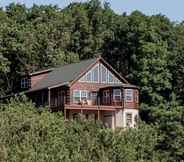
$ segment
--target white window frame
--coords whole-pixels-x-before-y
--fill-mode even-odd
[[[75,99],[76,95],[75,97],[75,92],[79,92],[79,96],[76,97],[80,97],[79,98],[80,103],[83,99],[81,98],[86,98],[87,101],[88,97],[89,91],[85,90],[73,90],[73,97],[72,95],[73,99],[73,102],[76,103],[77,101]],[[83,96],[83,92],[87,93],[86,94],[86,95]]]
[[[76,103],[77,101],[75,98],[78,97],[79,98],[78,102],[79,101],[81,100],[80,90],[73,90],[73,97],[72,95],[73,99],[73,102]],[[75,96],[75,92],[79,92],[79,96]]]
[[[80,95],[81,99],[80,97],[81,101],[84,100],[82,98],[86,98],[87,101],[88,97],[88,91],[84,90],[82,90],[80,91]],[[84,94],[85,94],[85,95],[84,96]]]
[[[92,81],[91,82],[95,83],[99,83],[99,64],[97,64],[91,69]],[[98,69],[97,72],[98,72],[97,77],[98,77],[97,81],[94,81],[94,75],[93,71],[96,67]]]
[[[78,80],[81,82],[94,83],[98,83],[113,84],[121,84],[121,82],[108,68],[101,63],[98,63],[87,72]],[[98,73],[97,77],[98,77],[97,81],[94,81],[94,75],[93,70],[96,68],[98,68]],[[87,80],[87,76],[90,72],[91,78],[90,76],[90,80]],[[102,75],[104,75],[105,73],[105,81],[102,80]],[[110,81],[110,75],[112,75],[112,81]],[[102,67],[105,71],[103,73],[102,69]]]
[[[121,101],[122,98],[121,89],[117,89],[113,89],[113,100],[117,101]],[[119,92],[119,94],[117,94],[114,92],[118,90]],[[121,100],[116,100],[116,97],[119,97],[120,99]]]
[[[103,83],[108,83],[108,71],[106,67],[102,64],[99,65],[101,65],[100,72],[101,78],[100,82]],[[102,73],[102,68],[106,69],[105,70],[106,77],[105,75],[106,78],[106,81],[103,81],[102,79],[103,71]]]
[[[125,101],[128,102],[133,102],[134,98],[134,93],[133,89],[125,89]],[[130,100],[129,98],[130,96]]]
[[[82,82],[95,83],[99,83],[99,71],[100,73],[99,67],[99,63],[97,64],[85,74],[81,77],[79,81]],[[94,75],[93,71],[97,66],[98,68],[98,76],[97,74],[98,80],[96,81],[94,81]],[[90,72],[91,74],[90,80],[87,80],[87,76]]]

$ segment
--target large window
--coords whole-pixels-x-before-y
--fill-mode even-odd
[[[92,81],[97,82],[99,81],[99,65],[95,66],[95,67],[92,71]]]
[[[80,91],[79,90],[75,90],[74,92],[73,90],[73,96],[74,102],[80,102],[81,97],[80,96]]]
[[[133,90],[131,89],[125,89],[125,101],[128,102],[133,102]]]
[[[121,101],[121,90],[119,89],[113,89],[113,100],[117,101]]]
[[[99,82],[99,64],[98,64],[94,67],[88,72],[79,80],[82,82]]]
[[[101,82],[103,83],[107,83],[108,82],[108,78],[106,77],[108,77],[107,70],[103,65],[99,66],[101,67]]]
[[[119,84],[121,83],[118,78],[115,77],[104,65],[100,63],[100,64],[95,65],[92,69],[85,74],[79,81],[82,82],[88,82],[103,83],[110,83],[114,84],[115,83]]]
[[[88,98],[88,93],[90,92],[83,90],[74,90],[73,93],[73,97],[74,103],[80,103],[82,101],[86,101]]]
[[[30,80],[27,78],[22,78],[21,81],[21,88],[29,88],[30,84]]]
[[[87,100],[88,96],[88,92],[86,91],[81,91],[81,100]]]

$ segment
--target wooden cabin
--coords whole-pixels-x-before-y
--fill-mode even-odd
[[[21,80],[21,87],[23,90],[27,90],[26,95],[33,100],[37,106],[48,106],[51,110],[56,111],[63,111],[65,119],[71,119],[75,118],[77,114],[81,113],[88,119],[93,119],[102,121],[106,127],[114,129],[120,127],[133,127],[137,124],[139,109],[139,91],[137,86],[131,84],[122,76],[107,63],[102,57],[86,60],[76,63],[65,65],[61,67],[40,71],[24,76]]]

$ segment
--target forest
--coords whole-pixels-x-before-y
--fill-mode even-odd
[[[80,3],[73,3],[62,9],[57,6],[49,5],[34,5],[29,9],[25,5],[12,3],[5,7],[0,9],[0,97],[17,93],[17,87],[20,76],[32,72],[42,69],[45,69],[79,61],[100,55],[131,83],[140,87],[140,123],[137,129],[118,130],[114,131],[104,128],[102,124],[94,121],[87,121],[80,116],[76,121],[69,122],[65,122],[62,113],[51,113],[45,108],[37,110],[34,105],[24,96],[17,98],[13,98],[5,104],[0,103],[0,162],[57,162],[61,161],[72,162],[157,162],[178,162],[184,160],[184,22],[173,22],[165,16],[160,14],[156,15],[148,16],[139,11],[135,11],[128,15],[126,12],[119,14],[112,10],[110,4],[106,2],[103,4],[98,0],[89,0],[91,1]]]

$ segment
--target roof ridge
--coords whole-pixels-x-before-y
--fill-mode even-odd
[[[54,68],[60,68],[71,65],[82,63],[86,61],[89,61],[94,59],[94,60],[98,58],[91,58],[89,59],[79,60],[79,62],[70,63],[62,65],[60,65]]]

